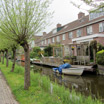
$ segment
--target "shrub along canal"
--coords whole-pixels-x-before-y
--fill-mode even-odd
[[[97,97],[95,98],[100,98],[104,103],[104,76],[96,75],[88,74],[81,76],[76,76],[60,75],[53,72],[52,68],[46,67],[35,65],[31,65],[31,69],[34,70],[34,73],[39,72],[41,73],[39,74],[45,75],[50,77],[48,78],[52,79],[50,80],[56,82],[61,85],[63,85],[68,88],[70,89],[74,88],[76,91],[81,93],[86,96],[90,95],[94,98]],[[24,64],[22,61],[21,65],[23,66]]]

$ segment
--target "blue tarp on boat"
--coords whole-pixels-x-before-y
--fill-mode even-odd
[[[58,70],[60,74],[62,73],[62,69],[70,68],[72,66],[68,63],[64,63],[66,64],[63,64],[56,68],[53,68],[53,70],[56,70],[54,71]]]

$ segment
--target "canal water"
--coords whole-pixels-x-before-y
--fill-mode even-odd
[[[61,85],[63,85],[68,88],[70,89],[74,88],[76,91],[81,93],[86,96],[90,95],[94,98],[100,98],[103,102],[104,100],[104,76],[96,75],[88,74],[81,76],[76,76],[60,75],[53,72],[52,68],[42,67],[44,66],[31,65],[31,69],[34,70],[35,74],[37,72],[39,72],[43,75],[50,76],[48,77],[52,80],[50,81],[54,81]],[[21,64],[24,65],[24,63]]]

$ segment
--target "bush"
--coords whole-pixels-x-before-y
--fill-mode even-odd
[[[53,47],[50,45],[45,48],[44,49],[44,56],[52,56],[53,54]]]
[[[104,50],[104,46],[99,43],[97,43],[97,51],[99,51]]]
[[[96,60],[99,65],[104,65],[104,50],[100,50],[102,51],[97,52],[96,56]]]
[[[41,50],[40,47],[34,47],[32,52],[30,54],[30,58],[39,58],[37,59],[41,58],[41,53],[40,55]]]

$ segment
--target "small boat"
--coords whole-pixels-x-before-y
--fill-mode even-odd
[[[66,69],[62,69],[62,74],[69,75],[74,75],[81,76],[83,74],[84,70],[84,68],[68,68]],[[56,71],[54,70],[52,71],[59,73],[59,71],[57,69]]]

